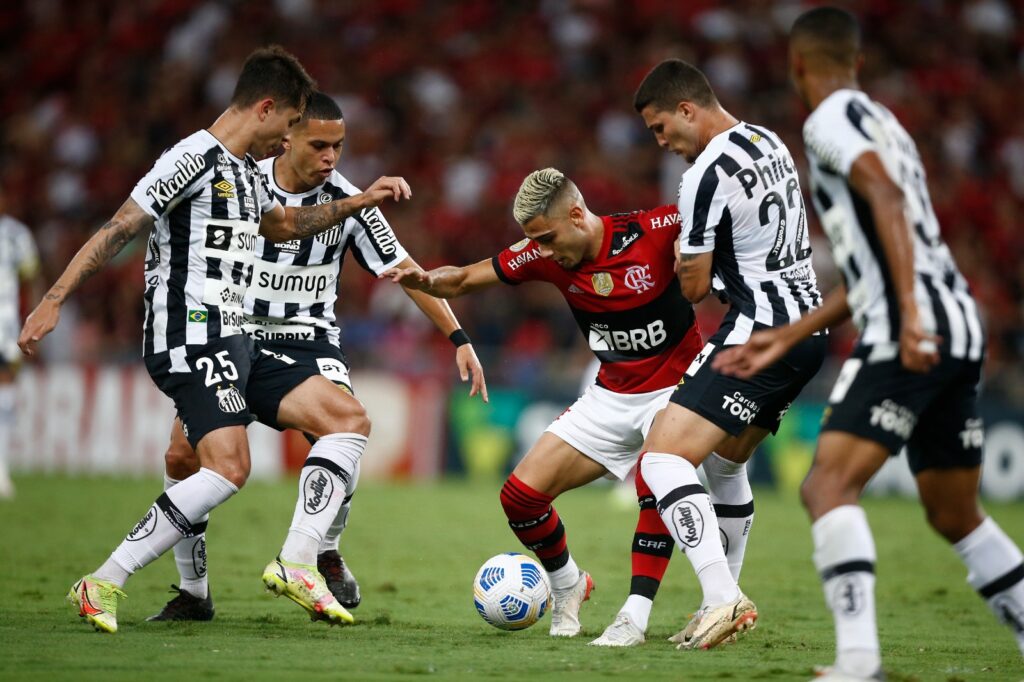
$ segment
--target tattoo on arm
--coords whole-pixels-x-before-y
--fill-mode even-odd
[[[61,302],[118,253],[151,221],[150,217],[132,203],[130,207],[127,201],[112,219],[102,226],[77,253],[63,274],[45,296],[46,300]]]
[[[348,199],[334,201],[323,205],[290,208],[293,218],[293,232],[292,239],[303,239],[324,231],[340,222],[344,219],[358,212],[359,208]]]
[[[703,254],[689,253],[681,253],[679,258],[680,262],[684,263],[689,262],[696,259]]]

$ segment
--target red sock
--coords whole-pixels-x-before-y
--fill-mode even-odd
[[[657,510],[655,497],[644,481],[639,463],[645,453],[641,453],[637,466],[635,482],[640,511],[632,546],[632,576],[630,590],[630,595],[638,595],[653,600],[658,590],[672,555],[674,543]]]
[[[533,489],[521,481],[514,475],[510,475],[500,492],[500,500],[508,520],[509,526],[521,542],[529,549],[534,552],[546,570],[552,572],[564,566],[569,558],[564,527],[556,511],[551,505],[553,498]]]

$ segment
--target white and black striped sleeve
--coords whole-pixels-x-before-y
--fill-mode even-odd
[[[694,165],[684,173],[680,184],[678,208],[682,227],[679,238],[680,252],[693,254],[706,253],[714,250],[715,246],[716,229],[723,220],[731,220],[727,201],[732,189],[729,185],[735,182],[722,171],[727,166],[737,165],[731,158],[724,154],[710,163]]]
[[[857,97],[835,97],[822,103],[805,122],[803,134],[806,147],[813,151],[822,170],[847,177],[854,162],[863,154],[869,151],[878,151],[878,138],[882,133],[875,116]]]
[[[349,230],[351,242],[357,262],[368,271],[377,275],[405,260],[408,255],[381,211],[376,206],[362,211],[348,220],[356,223]]]
[[[130,196],[143,210],[155,219],[159,219],[173,210],[185,198],[202,191],[203,183],[199,179],[210,176],[214,170],[216,148],[204,149],[192,142],[190,138],[186,138],[160,156],[151,169],[136,185]]]

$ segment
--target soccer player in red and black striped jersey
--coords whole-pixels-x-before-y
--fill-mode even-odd
[[[527,236],[495,257],[466,267],[443,267],[427,272],[417,269],[395,269],[383,274],[406,287],[418,288],[434,296],[452,298],[502,282],[513,285],[532,280],[552,282],[565,298],[601,367],[595,383],[549,427],[514,470],[502,488],[500,499],[514,533],[540,560],[550,576],[554,593],[551,630],[552,636],[575,636],[580,630],[578,610],[594,585],[589,575],[579,569],[568,550],[564,527],[551,503],[560,493],[586,484],[608,473],[623,479],[636,462],[645,434],[680,379],[703,345],[691,306],[683,297],[675,275],[673,245],[681,230],[678,210],[673,206],[601,217],[589,211],[577,187],[561,172],[551,168],[530,173],[517,193],[513,213]],[[651,604],[671,554],[672,541],[653,506],[653,496],[638,475],[641,515],[633,545],[633,578],[630,597],[615,621],[595,644],[627,647],[642,643]]]

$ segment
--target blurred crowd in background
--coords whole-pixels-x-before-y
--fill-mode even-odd
[[[672,203],[684,162],[661,151],[632,108],[633,91],[647,70],[663,58],[681,57],[703,68],[727,111],[780,133],[803,170],[802,122],[806,113],[787,83],[786,33],[793,19],[812,3],[791,1],[557,0],[518,2],[416,0],[231,2],[224,0],[27,0],[0,5],[0,182],[9,212],[31,226],[38,240],[47,284],[56,278],[79,246],[113,213],[164,148],[214,121],[229,103],[238,69],[252,48],[277,41],[299,57],[324,91],[339,99],[348,125],[340,171],[361,187],[383,174],[404,175],[413,187],[413,201],[383,208],[406,248],[423,267],[482,261],[522,236],[511,215],[511,201],[523,176],[537,168],[554,165],[575,179],[592,211],[605,214]],[[895,112],[918,142],[945,237],[985,312],[989,332],[988,389],[1024,399],[1024,8],[1005,0],[868,0],[844,4],[862,19],[866,51],[861,85]],[[560,294],[542,284],[492,290],[453,304],[483,359],[491,382],[523,386],[576,381],[588,355]],[[420,316],[394,284],[376,281],[351,260],[343,272],[339,310],[345,348],[354,364],[415,373],[453,370],[451,346]],[[62,324],[43,347],[44,361],[136,362],[141,345],[144,238],[139,238],[65,305]],[[825,290],[837,280],[826,245],[813,217],[817,272]],[[837,357],[849,349],[851,329],[832,335]],[[701,310],[706,331],[714,330],[721,308]]]

